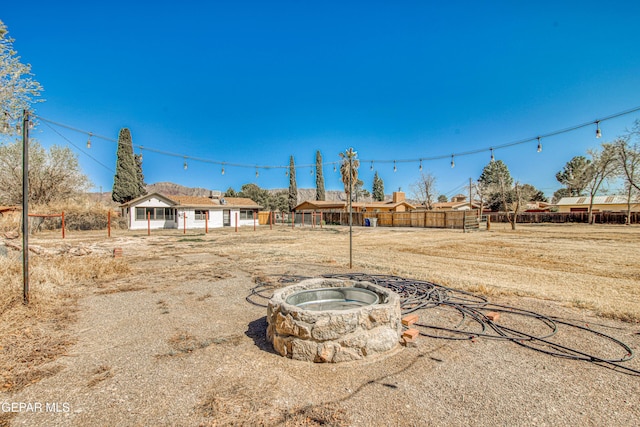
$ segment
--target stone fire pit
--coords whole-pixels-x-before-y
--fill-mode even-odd
[[[321,278],[305,280],[295,285],[277,290],[269,302],[267,312],[267,337],[278,354],[294,359],[317,362],[340,362],[358,360],[389,351],[398,345],[401,331],[400,297],[390,290],[368,282]]]

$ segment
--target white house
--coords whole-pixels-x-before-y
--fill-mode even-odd
[[[127,218],[127,222],[129,230],[150,229],[200,229],[222,227],[231,227],[247,225],[251,225],[258,224],[258,210],[262,207],[249,198],[225,198],[218,196],[205,197],[185,196],[167,196],[157,193],[152,193],[135,199],[121,205],[122,215]]]

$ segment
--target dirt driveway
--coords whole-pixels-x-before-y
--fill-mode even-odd
[[[348,272],[348,229],[341,227],[269,230],[266,226],[258,230],[215,230],[205,234],[157,233],[151,236],[121,232],[109,240],[95,233],[74,233],[66,244],[90,247],[93,256],[108,256],[115,247],[121,247],[132,272],[112,280],[83,283],[77,321],[69,329],[78,342],[53,363],[58,373],[2,398],[2,402],[31,404],[32,410],[13,412],[4,422],[10,425],[370,425],[374,426],[419,425],[638,425],[640,421],[640,378],[598,364],[553,357],[508,342],[485,339],[455,341],[421,337],[415,347],[402,347],[374,360],[336,364],[317,364],[294,361],[275,354],[265,339],[266,309],[246,301],[257,282],[280,286],[302,278]],[[353,271],[374,274],[396,274],[483,293],[492,301],[566,319],[618,338],[637,352],[640,347],[640,325],[617,319],[637,319],[640,287],[640,228],[582,227],[523,227],[516,233],[505,230],[468,234],[445,230],[356,229]],[[594,352],[619,352],[606,343],[569,331],[561,338],[564,344]],[[442,307],[420,311],[422,322],[445,322],[449,316]],[[53,236],[44,236],[33,243],[51,247],[61,243]],[[634,359],[625,365],[640,371],[640,360]]]

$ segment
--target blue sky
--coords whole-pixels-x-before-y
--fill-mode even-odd
[[[438,192],[450,196],[464,190],[469,178],[477,179],[490,158],[489,148],[535,137],[588,122],[640,106],[639,3],[630,1],[589,2],[438,1],[364,2],[255,1],[58,2],[36,1],[3,3],[0,18],[7,26],[17,51],[43,85],[46,102],[36,105],[37,116],[115,140],[121,127],[131,129],[134,146],[145,146],[143,169],[147,183],[166,181],[224,191],[252,182],[264,188],[287,188],[288,180],[282,168],[293,154],[297,167],[298,188],[315,188],[315,177],[310,172],[318,149],[326,163],[339,161],[338,154],[353,146],[362,162],[360,176],[370,191],[374,170],[382,177],[387,194],[400,188],[408,193],[419,176],[419,158],[445,157],[423,163],[423,168],[436,176]],[[549,196],[560,186],[554,176],[568,160],[620,135],[640,117],[638,112],[602,122],[603,139],[595,139],[595,125],[542,140],[543,152],[536,153],[536,141],[495,150],[495,158],[505,161],[515,179],[535,185]],[[116,143],[93,137],[91,149],[86,149],[87,134],[43,123],[32,134],[44,145],[70,145],[96,189],[111,189],[115,165]],[[323,169],[327,190],[343,189],[339,176],[328,163]],[[482,153],[455,157],[455,168],[450,168],[451,154],[484,149]],[[248,165],[244,167],[225,166],[224,176],[219,162]],[[155,153],[151,149],[178,154],[174,157]]]

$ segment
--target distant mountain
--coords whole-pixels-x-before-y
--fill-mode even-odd
[[[148,193],[158,193],[166,195],[182,195],[186,196],[207,197],[211,194],[211,190],[203,188],[196,188],[188,187],[173,183],[169,182],[162,182],[158,183],[150,184],[145,187]]]

